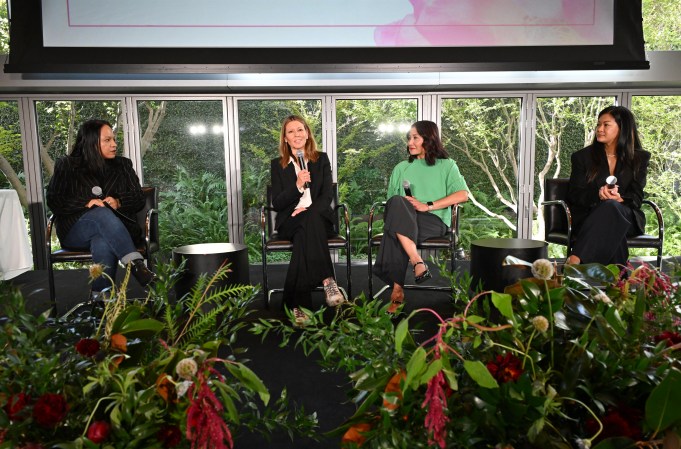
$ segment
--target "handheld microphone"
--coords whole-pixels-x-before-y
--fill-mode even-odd
[[[617,177],[611,175],[606,178],[606,183],[608,188],[611,189],[615,188],[616,186],[617,181]]]
[[[298,161],[301,170],[306,170],[306,167],[304,159],[304,154],[302,150],[297,150],[296,154]],[[309,186],[308,182],[305,182],[304,187],[305,189],[309,188]]]
[[[96,198],[101,199],[103,198],[103,192],[100,186],[94,186],[91,191],[92,193]]]
[[[407,180],[403,180],[403,181],[402,185],[406,196],[412,196],[410,185],[410,182]]]

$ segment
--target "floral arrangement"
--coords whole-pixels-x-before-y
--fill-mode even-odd
[[[349,397],[357,405],[356,413],[335,431],[343,447],[475,448],[516,449],[527,448],[596,449],[653,448],[676,449],[681,447],[681,296],[677,285],[665,274],[646,265],[621,268],[594,264],[565,266],[561,276],[547,259],[530,263],[532,275],[501,292],[480,292],[460,305],[461,312],[446,318],[429,309],[419,309],[397,320],[386,314],[382,302],[361,300],[344,306],[330,323],[324,323],[322,313],[308,311],[309,321],[293,324],[262,320],[251,330],[257,334],[280,333],[285,344],[293,340],[308,353],[318,351],[323,367],[349,372]],[[453,291],[469,289],[459,284]]]
[[[47,313],[37,317],[25,312],[21,294],[9,287],[0,285],[2,301],[0,340],[4,355],[0,363],[0,448],[44,449],[121,448],[160,448],[225,449],[234,447],[234,432],[241,428],[268,434],[274,429],[283,429],[292,434],[310,435],[316,425],[315,416],[291,411],[285,393],[272,404],[266,387],[254,372],[235,358],[242,351],[233,347],[237,332],[245,325],[243,319],[249,312],[248,306],[257,291],[251,286],[219,286],[218,281],[226,277],[229,268],[223,267],[211,276],[202,277],[188,295],[172,303],[167,298],[182,269],[160,264],[158,272],[160,280],[145,301],[131,301],[125,295],[129,272],[120,288],[114,288],[102,308],[61,319],[49,318]],[[101,266],[92,266],[91,277],[101,276]]]

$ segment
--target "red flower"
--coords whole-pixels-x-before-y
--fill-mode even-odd
[[[33,418],[38,424],[44,427],[55,427],[65,418],[68,408],[65,396],[58,394],[47,393],[38,398],[33,410]]]
[[[610,409],[606,415],[601,418],[603,426],[603,430],[598,437],[598,441],[614,437],[626,437],[638,441],[642,438],[641,422],[643,418],[641,412],[637,409],[624,405],[620,405],[615,409]],[[586,424],[587,432],[594,433],[600,428],[594,419],[589,419]]]
[[[655,342],[658,343],[666,340],[668,347],[681,343],[681,336],[678,332],[666,331],[659,335],[654,337]]]
[[[94,421],[89,427],[87,433],[87,438],[91,441],[96,444],[100,444],[107,440],[111,429],[111,427],[109,423],[105,421]]]
[[[171,448],[176,446],[180,444],[182,439],[182,435],[181,431],[178,426],[174,425],[164,425],[156,434],[157,439],[161,442],[164,448]]]
[[[449,419],[445,413],[447,402],[447,395],[445,390],[449,388],[445,379],[443,372],[439,371],[428,383],[425,400],[422,404],[422,408],[427,408],[427,414],[425,420],[425,426],[428,432],[428,446],[437,443],[442,449],[446,446],[445,436],[446,438],[446,425]]]
[[[493,377],[498,381],[502,383],[506,383],[510,381],[516,382],[523,372],[521,360],[508,352],[505,356],[497,355],[495,359],[487,363],[487,368]]]
[[[77,352],[82,355],[86,357],[92,357],[97,354],[100,348],[99,342],[94,339],[84,338],[79,340],[75,347]]]
[[[11,395],[8,400],[4,407],[10,421],[20,421],[26,418],[25,413],[22,413],[30,401],[31,397],[22,392],[20,393]]]

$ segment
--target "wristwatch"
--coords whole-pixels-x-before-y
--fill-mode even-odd
[[[431,211],[433,210],[434,204],[432,201],[428,201],[427,204],[428,206],[428,210]]]

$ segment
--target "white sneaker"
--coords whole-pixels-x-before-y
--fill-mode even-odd
[[[324,285],[324,289],[326,298],[326,302],[329,307],[336,307],[346,301],[344,297],[339,289],[335,280],[331,280],[327,285]]]

